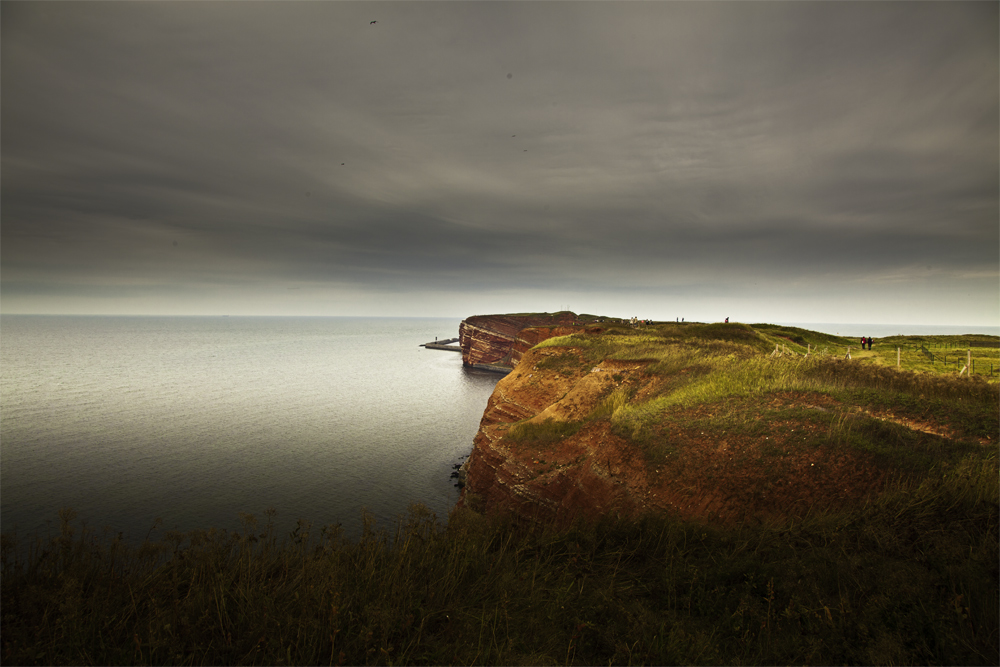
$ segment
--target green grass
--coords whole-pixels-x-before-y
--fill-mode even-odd
[[[970,437],[996,439],[1000,432],[1000,384],[979,373],[972,377],[944,371],[918,361],[926,356],[913,351],[928,345],[964,345],[984,337],[924,337],[910,347],[898,369],[886,362],[887,343],[903,345],[905,341],[891,338],[871,352],[855,350],[850,361],[829,349],[849,346],[854,340],[793,328],[768,325],[710,324],[666,324],[638,329],[612,329],[601,335],[576,334],[546,340],[537,347],[570,349],[545,361],[566,375],[605,360],[630,361],[644,364],[644,382],[657,382],[657,389],[643,402],[622,400],[629,391],[618,392],[613,406],[603,402],[589,418],[610,420],[614,434],[628,438],[644,451],[651,466],[670,452],[673,446],[662,437],[662,427],[674,411],[721,404],[735,399],[761,402],[778,392],[818,393],[830,396],[850,407],[897,412],[914,419],[931,419]],[[827,428],[829,439],[868,453],[880,452],[884,459],[891,451],[900,467],[911,469],[919,458],[926,467],[934,456],[888,443],[915,437],[900,426],[855,417],[845,426]],[[729,418],[731,429],[759,421],[763,408],[750,404]],[[972,348],[980,361],[996,354],[994,348]],[[779,345],[779,355],[766,354]]]
[[[567,376],[571,376],[581,371],[584,365],[581,361],[578,356],[572,353],[565,353],[547,357],[537,362],[536,367],[541,370],[552,370],[560,374]]]
[[[628,405],[631,396],[631,392],[627,386],[618,386],[609,393],[597,406],[587,418],[589,420],[594,420],[604,418],[609,418]]]
[[[893,337],[875,345],[870,353],[880,364],[895,367],[897,360],[897,348],[899,348],[899,360],[901,369],[933,373],[958,375],[971,359],[975,376],[995,381],[1000,379],[1000,346],[988,347],[970,347],[968,343],[982,340],[981,336],[926,336],[924,337]]]
[[[824,358],[757,357],[737,363],[728,356],[693,355],[686,357],[688,364],[696,360],[700,367],[681,382],[670,385],[670,390],[644,403],[628,405],[615,412],[611,420],[619,431],[631,432],[637,440],[643,430],[655,425],[669,408],[712,404],[731,397],[761,397],[780,391],[831,393],[863,404],[889,406],[919,402],[925,406],[922,412],[934,412],[939,418],[969,430],[971,435],[997,435],[997,407],[1000,397],[998,385],[988,383],[980,378],[963,378],[898,371],[891,368]],[[668,357],[658,363],[674,369],[684,364]]]
[[[557,442],[578,432],[582,426],[582,422],[574,422],[556,421],[550,418],[542,422],[531,422],[525,421],[512,424],[505,437],[520,445],[536,449],[544,449],[550,447]]]
[[[812,348],[833,348],[850,345],[859,346],[861,342],[852,338],[828,334],[790,326],[766,324],[754,324],[750,326],[774,344],[787,344],[796,346],[795,350],[804,352]]]

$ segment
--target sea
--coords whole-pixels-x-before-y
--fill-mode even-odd
[[[254,514],[262,524],[271,508],[275,527],[284,531],[303,518],[316,527],[340,523],[349,538],[360,534],[364,512],[389,530],[412,503],[422,503],[444,521],[460,496],[452,473],[468,454],[498,374],[465,368],[458,352],[424,349],[420,344],[457,336],[459,319],[298,317],[161,317],[4,315],[0,320],[0,530],[43,536],[58,534],[60,508],[73,508],[81,522],[98,531],[106,527],[134,542],[163,530],[240,529],[240,513]]]

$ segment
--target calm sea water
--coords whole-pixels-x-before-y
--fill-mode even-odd
[[[471,450],[474,435],[498,375],[462,368],[460,353],[421,349],[420,343],[457,336],[458,320],[433,319],[9,316],[0,317],[0,523],[23,533],[58,529],[58,509],[70,506],[93,527],[109,526],[141,540],[159,516],[165,528],[238,528],[238,512],[262,513],[274,507],[279,527],[286,528],[302,517],[316,525],[341,522],[348,534],[358,534],[362,507],[374,513],[382,526],[404,512],[410,502],[422,502],[444,519],[459,496],[450,472]]]

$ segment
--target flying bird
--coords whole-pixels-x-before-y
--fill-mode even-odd
[[[377,23],[377,20],[372,20],[371,22],[370,20],[370,25],[373,25]]]

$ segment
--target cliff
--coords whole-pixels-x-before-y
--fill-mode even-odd
[[[949,424],[895,404],[874,405],[840,391],[846,377],[857,387],[892,385],[915,400],[929,390],[920,376],[873,364],[848,362],[831,355],[806,355],[806,346],[775,358],[773,334],[744,325],[661,325],[642,330],[611,325],[517,329],[525,320],[500,318],[466,320],[463,354],[471,360],[518,364],[497,384],[484,412],[472,451],[460,472],[464,483],[459,504],[490,513],[506,508],[526,518],[567,523],[575,519],[664,511],[691,520],[739,521],[752,517],[802,515],[814,507],[830,508],[863,500],[901,473],[895,466],[914,447],[941,447],[934,443],[973,440],[992,447],[989,435],[995,428],[996,387],[974,390],[984,406],[981,426]],[[940,392],[966,392],[955,378]],[[565,328],[575,333],[557,340],[546,340]],[[906,442],[897,459],[884,453]],[[533,339],[548,341],[529,347]]]
[[[563,311],[555,314],[494,315],[474,316],[462,321],[459,328],[459,338],[464,365],[497,370],[509,370],[516,366],[524,352],[545,339],[574,332],[582,323],[580,318],[572,312]]]
[[[628,442],[614,435],[607,423],[584,429],[555,443],[517,441],[507,436],[513,424],[520,422],[541,425],[548,423],[571,424],[584,418],[604,396],[621,384],[621,376],[639,370],[640,364],[607,362],[596,368],[577,369],[557,368],[560,348],[527,349],[516,369],[499,381],[490,398],[475,439],[472,453],[463,466],[462,477],[465,483],[459,504],[487,511],[505,508],[527,518],[569,521],[577,517],[595,518],[608,513],[631,515],[643,507],[648,484],[643,462]]]

